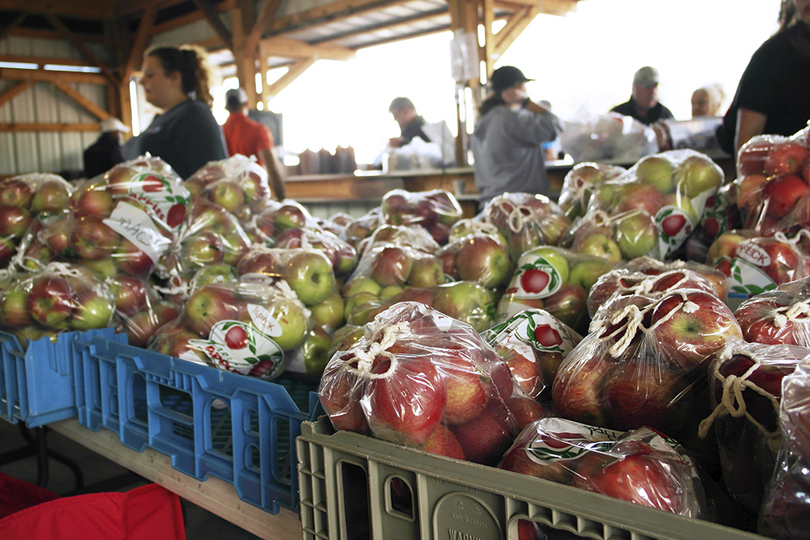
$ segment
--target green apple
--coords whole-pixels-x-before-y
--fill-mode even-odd
[[[386,300],[395,296],[399,294],[404,290],[402,286],[394,285],[390,285],[384,288],[383,288],[379,295],[379,300]]]
[[[692,198],[709,190],[717,189],[723,184],[724,178],[723,171],[710,159],[702,155],[694,155],[686,158],[677,168],[674,175],[675,181],[679,191],[683,192],[688,198]]]
[[[332,339],[327,331],[316,324],[309,333],[306,339],[297,353],[289,365],[287,366],[286,371],[297,378],[313,383],[317,383],[320,379],[326,365],[331,357],[329,353],[332,343]]]
[[[295,254],[285,263],[282,273],[283,277],[299,298],[305,305],[310,306],[320,303],[327,298],[335,285],[335,281],[332,264],[322,251],[314,250],[295,250]]]
[[[638,180],[655,186],[663,195],[669,193],[674,189],[673,174],[675,169],[671,161],[665,157],[660,155],[652,155],[644,157],[637,162],[635,167],[636,177]]]
[[[569,263],[559,248],[548,246],[536,248],[525,255],[531,254],[532,258],[541,257],[553,267],[557,272],[560,279],[560,283],[566,283],[569,278]]]
[[[609,236],[603,233],[593,233],[584,238],[578,245],[576,251],[605,258],[614,265],[622,261],[622,253],[618,244]]]
[[[432,287],[441,284],[445,278],[441,261],[436,256],[427,256],[414,259],[408,279],[408,283],[412,286],[417,287]],[[382,293],[380,297],[384,297]]]
[[[382,286],[377,281],[370,277],[366,276],[360,276],[352,279],[342,288],[342,296],[347,299],[361,293],[370,293],[378,297],[382,290]]]
[[[328,329],[334,330],[343,324],[344,320],[344,312],[345,304],[343,299],[337,291],[333,290],[322,302],[310,307],[311,317],[316,324]]]
[[[310,329],[309,310],[305,308],[301,302],[288,298],[277,298],[266,306],[271,314],[278,324],[280,328],[280,335],[272,337],[279,347],[285,352],[292,350],[303,342],[306,338]]]
[[[0,298],[0,324],[7,326],[20,328],[33,323],[28,314],[26,305],[28,293],[23,287],[18,285],[18,286],[5,290]]]
[[[102,280],[118,275],[118,270],[115,264],[113,257],[105,257],[97,260],[86,260],[82,261],[83,265],[93,271],[96,277]]]
[[[376,305],[380,305],[380,300],[379,296],[370,292],[362,292],[349,297],[345,300],[344,311],[344,317],[347,321],[350,320],[353,312],[361,307],[372,303]]]
[[[569,277],[569,283],[579,285],[589,292],[600,276],[615,268],[612,263],[601,257],[589,256],[578,261],[571,269]]]
[[[98,294],[94,291],[90,291],[87,295],[82,296],[78,299],[77,306],[72,315],[71,324],[74,329],[83,331],[86,330],[104,328],[110,324],[114,313],[114,302],[111,298]]]
[[[624,258],[628,260],[648,254],[656,246],[658,238],[657,230],[654,218],[645,212],[638,212],[629,215],[623,218],[617,223],[616,228],[615,238],[618,245]]]
[[[479,284],[467,281],[461,281],[438,286],[434,299],[432,307],[448,316],[469,324],[477,331],[481,332],[491,327],[494,321],[495,307],[495,299],[491,291]]]

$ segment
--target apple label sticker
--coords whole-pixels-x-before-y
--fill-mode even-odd
[[[660,252],[663,258],[668,258],[684,243],[691,234],[694,229],[695,223],[693,216],[674,206],[664,206],[656,215],[655,220],[659,233],[659,246]]]
[[[120,234],[149,256],[153,261],[157,262],[161,255],[169,248],[170,240],[161,234],[148,214],[143,210],[133,205],[119,200],[109,218],[104,219],[103,222],[112,229]]]
[[[283,365],[283,352],[271,337],[265,334],[252,325],[240,321],[224,320],[216,323],[212,328],[208,340],[199,339],[189,340],[189,343],[201,349],[213,362],[218,368],[240,374],[247,375],[252,374],[258,367],[262,378],[272,378]]]
[[[126,195],[142,204],[151,217],[166,227],[173,230],[180,226],[184,219],[186,210],[190,201],[190,191],[179,182],[171,178],[150,171],[135,175],[127,185]]]
[[[543,255],[527,252],[520,257],[517,264],[518,269],[513,278],[505,294],[509,294],[516,299],[527,299],[544,298],[556,292],[562,286],[563,280],[559,269]],[[559,264],[565,263],[567,270],[567,262],[563,259]],[[562,255],[557,255],[562,259]]]
[[[586,454],[593,452],[609,452],[622,432],[587,425],[559,418],[545,418],[536,422],[537,436],[530,441],[526,448],[527,453],[532,461],[543,464],[553,461],[564,461],[577,459]]]

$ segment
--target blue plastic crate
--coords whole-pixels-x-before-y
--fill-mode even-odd
[[[74,417],[77,413],[72,361],[74,342],[100,336],[110,339],[118,339],[112,328],[82,332],[69,332],[58,334],[55,342],[48,338],[31,341],[25,350],[14,335],[0,331],[0,416],[13,423],[24,421],[28,427],[38,427],[48,423]]]
[[[102,426],[117,432],[123,445],[138,452],[148,447],[171,457],[173,468],[201,481],[212,475],[233,484],[240,499],[275,514],[282,507],[297,511],[299,504],[297,485],[295,440],[301,431],[301,423],[317,413],[317,399],[313,386],[287,379],[269,382],[231,373],[109,340],[94,339],[75,343],[74,367],[83,388],[83,403],[80,407],[79,422],[94,431]]]

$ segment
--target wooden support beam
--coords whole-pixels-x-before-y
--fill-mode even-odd
[[[4,105],[9,102],[15,97],[20,94],[27,89],[31,87],[32,84],[31,81],[20,81],[8,89],[0,95],[0,106]]]
[[[536,17],[539,13],[539,9],[535,6],[527,8],[516,13],[508,19],[507,23],[495,36],[494,52],[499,58],[507,50]]]
[[[18,15],[10,24],[0,30],[0,40],[4,39],[9,33],[9,31],[13,29],[23,22],[28,15],[28,14],[23,12]]]
[[[130,78],[134,72],[140,69],[143,59],[143,55],[146,49],[150,39],[157,11],[156,5],[152,5],[147,7],[140,21],[136,35],[129,55],[124,65],[121,77],[121,84],[128,84]]]
[[[264,32],[268,30],[272,22],[275,18],[282,0],[265,0],[257,17],[246,37],[246,45],[248,49],[256,49]]]
[[[431,12],[409,18],[394,24],[385,24],[382,28],[387,31],[396,31],[398,28],[407,27],[416,23],[426,22],[446,16],[448,10],[443,10],[439,12]],[[348,31],[328,39],[318,41],[317,46],[333,43],[350,37],[369,33],[369,28],[363,27],[352,31]],[[439,31],[445,31],[443,29]]]
[[[105,85],[109,83],[102,74],[62,72],[53,72],[37,70],[0,68],[0,79],[11,80],[24,80],[51,82],[58,80],[69,83]]]
[[[262,57],[269,56],[274,56],[284,58],[313,58],[318,59],[341,60],[345,61],[355,57],[355,52],[349,48],[333,45],[310,45],[305,42],[286,38],[275,37],[260,41],[260,54]]]
[[[2,8],[6,11],[21,11],[30,14],[44,15],[49,14],[54,14],[84,19],[104,19],[113,17],[112,7],[115,2],[108,0],[82,0],[82,2],[61,0],[2,0]]]
[[[44,15],[57,32],[70,42],[89,60],[95,65],[101,69],[103,75],[106,77],[110,84],[117,87],[119,80],[110,70],[108,66],[95,56],[95,54],[82,43],[57,17],[50,13]]]
[[[484,31],[483,59],[485,66],[485,72],[488,80],[492,72],[494,63],[497,59],[495,52],[495,44],[494,35],[492,31],[492,27],[494,22],[494,0],[481,0],[482,8],[482,23]]]
[[[208,0],[193,0],[194,4],[198,7],[205,17],[208,22],[220,38],[225,42],[229,49],[233,49],[232,35],[219,17],[217,10],[210,4]]]
[[[315,63],[315,59],[311,59],[301,60],[293,64],[286,73],[275,82],[269,86],[267,93],[271,97],[276,95],[283,89],[291,83],[307,69]]]
[[[100,123],[5,123],[0,123],[0,132],[78,132],[98,132],[100,129]]]
[[[364,14],[373,12],[383,7],[393,7],[413,1],[411,0],[335,0],[307,10],[276,19],[271,24],[268,30],[282,32],[304,24],[310,27],[319,23],[331,23]]]
[[[105,110],[83,96],[73,88],[58,80],[55,80],[51,83],[57,88],[84,108],[89,112],[101,120],[108,118],[111,116],[108,111]]]

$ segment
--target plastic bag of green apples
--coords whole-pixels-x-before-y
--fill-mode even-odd
[[[73,187],[59,175],[40,173],[13,176],[0,182],[0,269],[8,265],[18,246],[29,230],[37,231],[42,229],[46,221],[68,207]]]
[[[335,353],[325,369],[318,392],[321,403],[335,428],[370,434],[378,438],[458,459],[493,465],[497,462],[521,429],[536,419],[548,414],[539,403],[522,392],[505,362],[472,327],[418,302],[401,302],[381,313],[364,328],[364,334],[347,349]]]
[[[620,166],[591,162],[581,162],[574,165],[570,171],[565,175],[558,200],[559,205],[569,219],[573,220],[584,215],[589,207],[592,195],[597,192],[604,182],[618,177],[625,173],[626,169]]]
[[[18,337],[22,343],[67,331],[83,331],[108,327],[112,324],[115,311],[115,299],[109,287],[91,271],[84,266],[58,262],[53,262],[39,270],[25,273],[6,272],[2,278],[2,290],[0,294],[0,326]]]
[[[283,373],[292,356],[293,351],[303,343],[312,327],[309,311],[284,281],[275,281],[268,277],[253,274],[234,282],[208,284],[196,289],[186,301],[178,318],[160,327],[149,342],[148,348],[160,353],[207,365],[211,365],[223,370],[268,380],[274,379]]]
[[[596,252],[613,260],[621,259],[626,260],[645,255],[664,260],[679,259],[688,238],[693,234],[710,199],[724,182],[724,174],[721,168],[705,154],[686,149],[668,151],[643,157],[625,173],[615,179],[604,181],[590,199],[590,205],[585,215],[572,225],[561,245],[583,252]]]
[[[555,246],[540,246],[525,251],[517,261],[516,268],[498,304],[496,321],[502,322],[522,310],[527,308],[544,309],[567,325],[582,333],[586,332],[590,320],[586,306],[589,291],[600,276],[613,268],[613,264],[604,258],[595,255],[580,253],[568,249]]]

